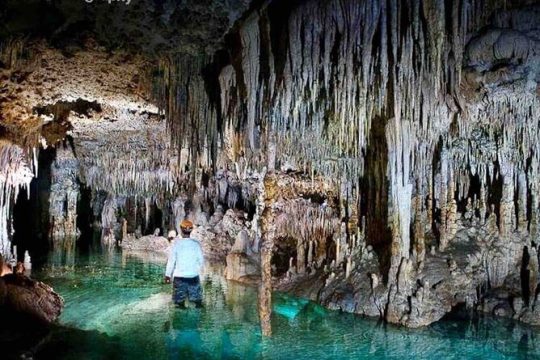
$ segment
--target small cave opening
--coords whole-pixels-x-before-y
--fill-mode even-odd
[[[326,239],[324,250],[325,252],[325,260],[324,260],[326,265],[331,265],[332,261],[336,259],[337,253],[337,247],[336,243],[331,236]],[[321,254],[317,254],[318,257]]]
[[[304,193],[306,194],[302,194],[302,198],[316,204],[321,205],[327,201],[327,197],[325,194],[319,193]]]
[[[457,212],[464,214],[467,210],[467,206],[469,202],[475,199],[479,199],[481,194],[481,180],[479,174],[474,174],[470,173],[469,178],[469,186],[466,197],[461,199],[459,197],[459,189],[456,189],[455,194],[455,199],[457,199]],[[485,216],[485,214],[479,214],[477,210],[474,216]]]
[[[279,277],[285,274],[289,269],[290,262],[291,256],[293,259],[293,267],[296,263],[297,251],[297,240],[289,236],[280,237],[275,240],[274,250],[273,248],[271,263],[272,267],[272,276]]]
[[[49,248],[50,223],[49,216],[49,201],[51,186],[51,165],[55,159],[57,151],[53,148],[49,148],[40,150],[38,157],[38,173],[37,177],[33,178],[28,191],[21,189],[15,202],[13,210],[13,244],[17,246],[17,252],[16,256],[18,261],[23,261],[26,250],[31,257],[33,264],[38,264],[44,261]]]
[[[153,234],[157,228],[163,229],[163,212],[158,206],[155,202],[150,205],[148,222],[145,225],[145,230],[144,235],[148,235]]]

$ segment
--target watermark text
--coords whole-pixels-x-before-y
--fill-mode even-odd
[[[109,5],[113,3],[125,3],[123,4],[128,5],[130,4],[132,0],[84,0],[85,2],[90,4],[99,1],[108,3]]]

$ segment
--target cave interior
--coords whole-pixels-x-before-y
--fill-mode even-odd
[[[277,336],[276,316],[297,317],[296,306],[315,306],[406,328],[432,329],[452,321],[496,319],[523,327],[518,356],[540,356],[540,348],[530,345],[540,325],[540,275],[540,5],[535,0],[181,0],[4,0],[0,5],[0,314],[21,315],[60,328],[66,325],[60,313],[72,305],[69,295],[64,300],[45,283],[59,270],[54,261],[72,261],[65,271],[88,265],[84,259],[97,252],[99,259],[135,253],[156,256],[155,267],[161,270],[183,219],[194,222],[193,236],[201,245],[210,272],[226,284],[246,286],[256,292],[258,328],[263,337]],[[31,343],[36,358],[45,358],[50,350]],[[29,351],[25,341],[21,347],[7,340],[16,356]],[[45,305],[20,295],[30,287]],[[73,330],[76,338],[91,326]],[[265,356],[240,352],[242,358]]]

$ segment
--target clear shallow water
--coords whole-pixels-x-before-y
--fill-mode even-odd
[[[408,329],[386,325],[373,320],[326,310],[312,303],[277,294],[274,299],[273,336],[269,339],[263,339],[260,334],[257,311],[256,290],[223,280],[219,269],[212,269],[204,277],[205,309],[176,310],[170,302],[170,286],[162,284],[163,261],[115,252],[96,252],[84,255],[74,252],[57,251],[50,256],[44,270],[34,272],[34,276],[52,285],[65,298],[66,306],[60,320],[64,326],[54,330],[37,349],[36,358],[79,359],[301,359],[448,359],[540,359],[539,330],[508,321],[489,319],[478,321],[444,321],[422,329]]]

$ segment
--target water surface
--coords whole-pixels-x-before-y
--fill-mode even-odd
[[[58,359],[308,359],[466,359],[540,359],[540,347],[537,330],[511,321],[487,318],[476,321],[442,321],[424,329],[407,329],[383,324],[375,320],[326,310],[311,302],[276,294],[272,321],[273,335],[269,340],[261,338],[257,310],[256,289],[223,280],[219,268],[210,268],[204,276],[203,284],[205,308],[178,310],[173,307],[170,299],[171,287],[162,283],[164,264],[162,259],[126,254],[116,251],[94,251],[85,254],[75,251],[58,250],[50,255],[43,269],[35,271],[33,275],[50,284],[64,297],[66,305],[60,321],[63,326],[56,329],[36,349],[36,358],[53,356]]]

